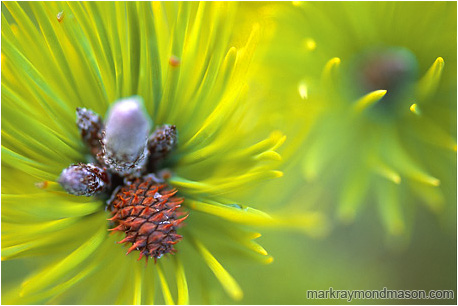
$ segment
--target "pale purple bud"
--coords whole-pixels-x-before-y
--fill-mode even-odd
[[[102,191],[110,182],[109,177],[105,170],[92,164],[86,164],[81,163],[72,165],[62,171],[59,180],[60,185],[70,194],[81,196],[92,196]]]
[[[102,141],[104,162],[114,171],[121,175],[138,174],[145,164],[148,153],[147,146],[147,141],[150,129],[150,122],[144,110],[142,98],[134,96],[114,103],[108,113],[106,120],[106,125],[104,136]]]

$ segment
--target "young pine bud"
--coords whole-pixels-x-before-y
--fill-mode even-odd
[[[59,180],[60,185],[70,194],[81,196],[92,196],[104,190],[110,183],[109,176],[105,170],[92,164],[86,164],[81,163],[72,165],[62,171]]]
[[[144,111],[142,98],[135,96],[127,98],[114,103],[110,109],[106,119],[106,126],[102,142],[103,153],[102,153],[104,161],[111,170],[122,176],[129,175],[139,175],[144,166],[148,155],[147,144],[148,135],[150,130],[150,122]]]
[[[177,142],[177,131],[175,125],[164,125],[157,128],[154,132],[149,138],[148,143],[148,147],[150,155],[150,159],[157,161],[164,159],[174,148]]]
[[[101,146],[100,141],[102,138],[103,123],[100,116],[94,112],[85,108],[79,108],[79,106],[76,110],[77,118],[76,122],[81,135],[84,141],[88,146],[91,152],[94,156],[101,152]]]

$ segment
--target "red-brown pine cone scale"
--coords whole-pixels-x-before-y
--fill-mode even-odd
[[[166,190],[168,184],[158,184],[151,177],[137,178],[132,184],[123,186],[116,195],[111,204],[113,217],[109,219],[113,221],[118,225],[110,231],[125,231],[126,237],[117,243],[132,243],[132,246],[128,249],[127,254],[136,249],[140,251],[139,261],[144,256],[149,257],[153,257],[155,260],[165,254],[177,252],[173,246],[181,240],[182,236],[177,234],[176,230],[187,217],[185,213],[177,211],[184,199],[175,196],[177,189]]]

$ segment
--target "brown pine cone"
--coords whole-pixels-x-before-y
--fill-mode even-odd
[[[125,231],[126,237],[117,243],[132,243],[132,246],[128,249],[127,254],[136,249],[140,252],[139,260],[145,255],[147,259],[152,256],[155,260],[165,254],[177,252],[173,246],[181,240],[182,236],[177,234],[176,230],[187,217],[184,213],[177,211],[184,198],[174,197],[177,192],[177,189],[165,190],[168,184],[157,184],[151,177],[143,177],[135,180],[132,184],[123,186],[118,192],[110,204],[113,208],[112,212],[113,217],[108,220],[114,221],[117,226],[110,231]]]

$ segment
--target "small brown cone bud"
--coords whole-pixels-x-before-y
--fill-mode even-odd
[[[153,134],[149,137],[148,142],[148,147],[150,154],[150,159],[153,160],[158,161],[163,159],[173,150],[177,143],[177,131],[175,125],[164,125],[157,128],[156,129]]]
[[[77,108],[76,111],[77,117],[76,122],[81,135],[83,140],[88,146],[90,150],[92,155],[96,156],[102,150],[100,141],[102,138],[102,131],[104,127],[102,120],[100,116],[94,112],[85,108]]]

